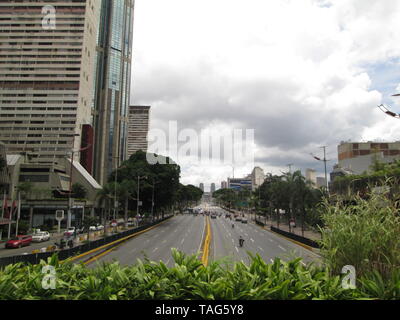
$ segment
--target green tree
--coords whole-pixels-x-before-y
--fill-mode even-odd
[[[82,185],[78,183],[76,183],[72,185],[72,194],[73,198],[80,199],[85,199],[87,196],[88,192],[86,188]]]

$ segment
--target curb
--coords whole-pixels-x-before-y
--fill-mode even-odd
[[[168,218],[160,223],[155,225],[151,227],[133,234],[102,246],[91,250],[77,256],[64,260],[65,261],[71,261],[71,262],[84,257],[88,255],[109,247],[111,246],[113,247],[109,249],[84,262],[82,262],[86,265],[97,260],[114,249],[116,245],[123,244],[121,243],[128,240],[131,238],[135,237],[151,230],[159,226],[169,220]]]
[[[315,254],[317,254],[312,247],[300,242],[293,239],[287,237],[279,233],[273,231],[267,227],[263,227],[257,224],[254,225],[259,226],[263,229],[267,231],[284,239],[296,244],[314,253]]]

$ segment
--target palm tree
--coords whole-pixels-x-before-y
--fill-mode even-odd
[[[101,218],[106,229],[106,221],[107,221],[110,214],[112,200],[114,199],[114,184],[109,183],[109,184],[104,185],[102,189],[98,191],[97,196],[98,201],[101,208]]]

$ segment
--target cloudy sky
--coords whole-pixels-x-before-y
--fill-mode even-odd
[[[278,174],[290,164],[296,169],[314,168],[323,176],[323,164],[313,159],[309,153],[322,157],[322,145],[328,146],[329,172],[337,161],[337,146],[341,141],[400,140],[400,121],[385,115],[376,107],[382,103],[389,105],[394,112],[400,112],[400,98],[390,97],[400,91],[400,1],[396,0],[267,0],[136,0],[134,42],[133,88],[131,99],[132,104],[152,105],[151,128],[167,131],[169,121],[177,121],[179,130],[190,128],[199,133],[205,129],[221,132],[231,129],[255,129],[255,164],[260,166],[267,172]],[[224,164],[216,165],[199,164],[190,157],[179,157],[177,162],[181,165],[183,183],[205,183],[207,190],[210,183],[214,182],[219,186],[221,181],[232,175],[232,166]],[[234,164],[236,177],[251,173],[251,166]]]

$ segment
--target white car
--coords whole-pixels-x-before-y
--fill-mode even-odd
[[[96,230],[99,231],[104,229],[104,226],[103,225],[99,225],[99,223],[96,227]]]
[[[49,232],[43,231],[36,233],[32,235],[32,241],[35,242],[41,242],[48,241],[50,240],[50,236]]]
[[[97,227],[95,226],[90,226],[89,229],[89,231],[97,231]]]

